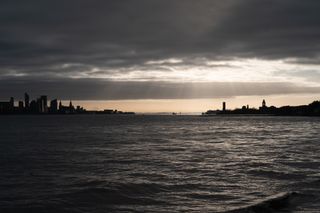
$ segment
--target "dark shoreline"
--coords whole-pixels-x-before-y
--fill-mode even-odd
[[[266,104],[265,100],[263,100],[262,105],[259,109],[253,108],[249,108],[249,105],[239,108],[232,110],[227,110],[226,108],[226,104],[224,101],[222,110],[209,110],[206,112],[201,114],[205,116],[221,115],[225,116],[226,115],[235,115],[252,116],[250,115],[257,116],[310,116],[320,116],[320,101],[315,101],[307,105],[293,106],[286,106],[278,107],[272,106],[268,107]]]

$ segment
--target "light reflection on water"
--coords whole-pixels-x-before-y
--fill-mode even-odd
[[[21,211],[46,212],[68,212],[143,211],[151,212],[210,211],[215,212],[238,208],[255,203],[260,199],[283,192],[296,191],[304,195],[302,201],[290,206],[291,210],[319,211],[320,207],[314,201],[319,199],[320,161],[320,135],[320,118],[296,117],[208,117],[184,116],[1,116],[0,129],[1,140],[0,170],[0,210],[17,212]]]

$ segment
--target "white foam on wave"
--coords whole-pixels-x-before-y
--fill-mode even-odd
[[[272,212],[276,212],[281,210],[285,210],[289,208],[290,208],[291,202],[291,201],[294,197],[298,195],[298,193],[296,192],[282,192],[284,193],[279,193],[275,195],[270,196],[258,201],[251,205],[236,209],[225,212],[226,213],[251,213]]]

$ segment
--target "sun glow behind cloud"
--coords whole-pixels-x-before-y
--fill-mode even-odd
[[[228,101],[230,109],[248,104],[253,107],[259,107],[262,96],[256,96],[236,95],[239,90],[239,83],[247,84],[254,83],[281,83],[283,82],[296,85],[309,86],[320,86],[320,66],[316,64],[309,64],[297,63],[295,59],[277,60],[266,60],[255,58],[244,59],[236,58],[225,60],[211,60],[204,58],[195,58],[191,59],[181,58],[171,58],[163,60],[156,60],[148,61],[141,65],[137,65],[123,68],[119,71],[106,68],[94,68],[88,72],[84,71],[86,78],[94,78],[107,79],[116,82],[153,82],[192,83],[209,83],[227,83],[229,86],[224,87],[228,90],[233,90],[232,96],[220,97],[216,94],[217,98],[209,99],[205,98],[201,99],[167,99],[153,100],[149,99],[141,100],[94,101],[93,102],[79,101],[80,104],[92,109],[115,108],[129,111],[144,112],[169,112],[173,111],[187,113],[203,111],[210,108],[214,109],[218,109],[222,101]],[[270,88],[266,86],[265,91],[266,95],[262,97],[267,98],[270,103],[277,106],[288,104],[293,105],[306,104],[316,99],[317,93],[307,95],[308,92],[299,94],[294,92],[285,96],[277,94],[275,95],[268,95]],[[199,85],[195,84],[194,92],[196,92]],[[314,74],[314,78],[310,78],[310,72]],[[182,93],[184,86],[178,89]],[[83,78],[80,76],[72,76],[78,78]],[[263,90],[263,85],[258,90]],[[217,90],[213,90],[212,93],[218,92]],[[195,94],[195,96],[201,96],[201,94]],[[245,86],[241,89],[247,90]],[[146,91],[148,94],[148,87]]]
[[[80,70],[75,73],[70,72],[70,78],[99,78],[117,81],[157,81],[180,82],[288,82],[312,86],[316,86],[320,85],[320,65],[314,64],[308,64],[294,63],[294,60],[266,60],[253,58],[249,59],[245,59],[235,58],[231,60],[213,60],[201,58],[185,59],[170,58],[165,60],[156,60],[148,61],[143,64],[120,68],[104,67],[90,67],[89,65],[87,70],[85,66]],[[75,65],[69,64],[65,64],[61,67],[70,68]],[[318,75],[313,78],[309,77],[311,71]]]

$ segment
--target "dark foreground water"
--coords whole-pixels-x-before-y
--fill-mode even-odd
[[[88,116],[0,116],[0,212],[171,212],[320,212],[320,118],[296,117],[217,117],[176,116]]]

